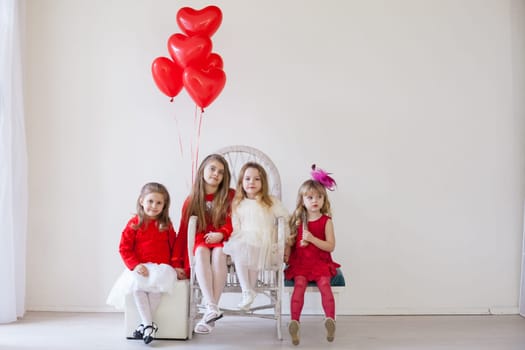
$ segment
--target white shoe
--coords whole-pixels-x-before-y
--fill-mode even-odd
[[[249,291],[243,291],[242,294],[242,299],[240,303],[238,305],[239,308],[243,310],[249,310],[251,305],[255,299],[255,298],[257,294],[256,292],[252,290],[247,290]]]
[[[203,321],[208,324],[209,324],[223,317],[223,313],[220,310],[217,305],[213,304],[208,304],[207,306],[207,310],[204,315],[203,317]]]

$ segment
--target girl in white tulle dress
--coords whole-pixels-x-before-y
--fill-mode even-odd
[[[280,244],[274,244],[277,233],[276,221],[278,217],[283,217],[288,220],[288,212],[279,199],[269,194],[269,186],[266,172],[260,164],[253,162],[248,162],[241,168],[238,180],[236,192],[232,205],[232,216],[233,232],[229,240],[225,243],[223,251],[232,257],[242,291],[242,300],[238,305],[239,309],[248,310],[253,302],[257,294],[255,290],[258,273],[264,269],[278,270],[282,263],[281,254],[277,254]]]
[[[120,254],[127,268],[116,281],[107,298],[107,303],[120,309],[124,307],[125,295],[132,293],[142,322],[133,333],[134,338],[142,339],[147,344],[152,341],[157,330],[157,326],[153,321],[152,317],[160,302],[162,293],[171,293],[179,273],[171,265],[171,252],[176,235],[169,216],[170,197],[168,191],[163,185],[156,183],[147,183],[142,189],[137,201],[137,213],[128,222],[122,233],[119,248]]]

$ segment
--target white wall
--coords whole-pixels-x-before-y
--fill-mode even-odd
[[[307,178],[312,162],[333,173],[340,186],[331,194],[337,243],[334,259],[342,264],[349,286],[339,298],[338,314],[516,313],[518,309],[522,231],[522,207],[525,191],[525,135],[523,93],[524,32],[516,29],[516,22],[524,19],[522,1],[480,0],[242,1],[228,0],[214,2],[223,10],[223,23],[213,38],[214,50],[223,57],[228,81],[221,95],[205,112],[201,140],[201,157],[225,145],[244,144],[259,148],[272,158],[282,174],[284,203],[292,210],[298,185]],[[123,267],[117,250],[121,231],[134,208],[139,189],[147,180],[165,183],[173,196],[172,219],[178,223],[181,202],[187,193],[190,169],[180,151],[178,133],[191,134],[195,106],[184,91],[171,103],[153,84],[149,66],[156,56],[167,56],[166,39],[179,31],[175,20],[178,9],[186,5],[198,9],[210,4],[204,1],[27,0],[27,36],[25,82],[30,178],[27,302],[29,310],[112,310],[104,304],[107,293]]]

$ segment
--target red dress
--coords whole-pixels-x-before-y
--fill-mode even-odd
[[[195,237],[194,253],[196,248],[200,246],[205,246],[209,248],[219,247],[223,247],[223,242],[228,240],[233,230],[231,219],[231,207],[230,207],[224,224],[219,227],[214,227],[210,218],[207,217],[208,224],[205,230],[196,232]],[[172,259],[172,266],[184,269],[188,277],[189,275],[190,266],[189,261],[189,256],[187,250],[187,245],[188,223],[189,219],[187,213],[190,197],[187,197],[183,205],[180,224]],[[222,233],[224,237],[222,242],[211,244],[205,242],[204,235],[210,232],[218,232]],[[207,194],[205,198],[206,203],[212,203],[215,194]],[[232,188],[229,191],[229,202],[231,205],[231,200],[233,199],[235,192]]]
[[[323,276],[335,276],[337,272],[336,270],[340,265],[332,260],[331,253],[320,249],[311,243],[304,247],[300,246],[300,242],[302,238],[302,225],[299,225],[296,242],[290,254],[288,265],[285,271],[285,279],[290,280],[297,276],[305,276],[308,281],[314,281]],[[322,215],[318,220],[308,222],[308,229],[317,239],[326,240],[325,229],[326,224],[330,217],[326,215]]]

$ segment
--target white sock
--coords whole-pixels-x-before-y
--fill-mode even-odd
[[[149,299],[148,296],[148,292],[138,290],[133,292],[135,303],[143,325],[146,326],[152,324],[152,318]]]
[[[149,292],[148,294],[150,309],[153,314],[155,313],[161,301],[162,295],[160,292]]]

